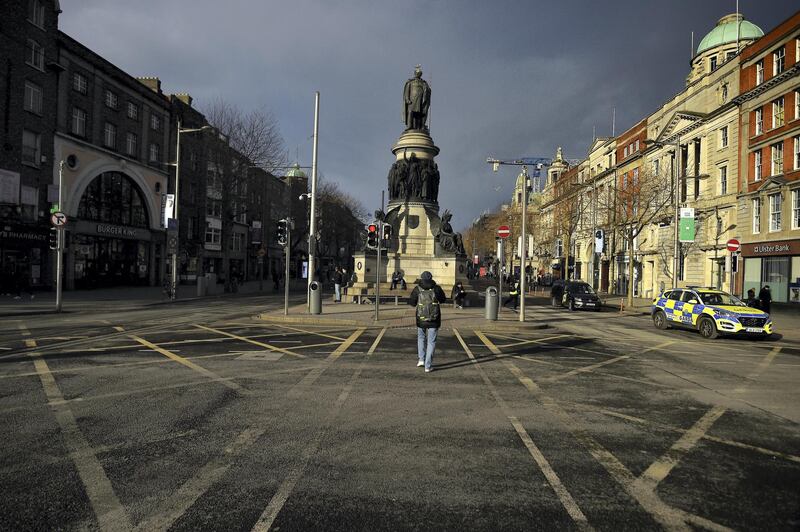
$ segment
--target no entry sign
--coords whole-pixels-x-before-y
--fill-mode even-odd
[[[727,250],[731,252],[735,252],[739,251],[741,246],[739,241],[736,239],[731,239],[727,241]]]
[[[499,226],[497,230],[497,234],[499,237],[504,239],[509,237],[511,232],[509,227],[505,225],[501,225],[503,226]]]

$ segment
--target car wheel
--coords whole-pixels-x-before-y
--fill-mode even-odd
[[[568,307],[569,311],[574,311],[575,309],[574,300],[572,299],[570,299],[568,303]]]
[[[715,324],[712,319],[706,317],[702,317],[698,324],[698,330],[703,338],[708,339],[714,339],[718,337],[718,332]]]
[[[666,316],[664,312],[658,309],[653,316],[653,321],[656,328],[662,330],[670,328],[667,322]]]

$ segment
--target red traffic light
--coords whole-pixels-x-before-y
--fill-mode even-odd
[[[369,224],[367,227],[367,229],[369,233],[373,233],[377,232],[378,228],[376,224]]]

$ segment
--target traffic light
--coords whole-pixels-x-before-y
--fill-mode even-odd
[[[387,224],[383,226],[383,240],[387,242],[391,240],[393,233],[393,228],[391,225]]]
[[[288,239],[288,224],[286,219],[282,219],[277,222],[277,226],[276,235],[278,243],[283,246],[287,245]]]
[[[367,226],[367,247],[371,249],[377,249],[378,245],[378,228],[377,224],[372,223]]]
[[[52,250],[57,250],[58,246],[58,228],[52,227],[49,232],[48,238],[49,248]]]

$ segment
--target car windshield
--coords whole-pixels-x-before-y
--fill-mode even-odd
[[[737,306],[746,306],[746,304],[733,295],[721,292],[701,292],[699,294],[702,300],[705,305]]]
[[[594,292],[590,285],[586,284],[574,284],[570,286],[570,292],[574,294],[593,294]]]

